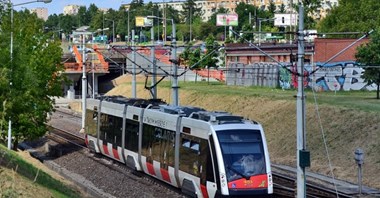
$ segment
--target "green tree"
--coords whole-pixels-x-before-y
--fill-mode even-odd
[[[206,39],[205,43],[206,47],[206,53],[205,55],[201,57],[204,58],[201,64],[201,67],[204,68],[217,67],[216,64],[218,62],[217,58],[218,54],[214,51],[218,49],[219,45],[215,40],[215,37],[211,35],[209,35]]]
[[[305,29],[313,29],[315,28],[317,24],[315,20],[314,20],[312,16],[321,8],[321,0],[302,0],[302,4],[304,5],[304,13],[305,19],[304,21]],[[299,5],[294,3],[293,7],[298,13],[299,7]]]
[[[1,22],[0,42],[2,46],[0,49],[0,74],[1,84],[12,82],[11,86],[5,86],[0,89],[0,96],[1,102],[0,111],[2,115],[0,117],[1,123],[6,123],[9,118],[12,122],[12,133],[14,148],[17,149],[18,142],[28,139],[34,139],[40,137],[46,133],[46,128],[47,114],[53,110],[53,96],[60,96],[62,93],[61,89],[63,78],[60,74],[63,70],[61,62],[62,50],[59,42],[50,39],[51,35],[44,34],[43,28],[43,21],[37,18],[35,14],[31,14],[26,12],[15,12],[13,23],[13,60],[10,59],[10,32],[11,28],[10,15],[10,10],[1,10]],[[1,124],[1,131],[7,131],[8,125]],[[2,132],[0,136],[5,135]]]
[[[88,7],[87,12],[91,20],[93,19],[99,10],[99,8],[94,4],[90,4],[89,9]]]
[[[380,11],[380,1],[375,0],[361,1],[345,0],[340,2],[339,6],[333,7],[329,15],[326,16],[318,25],[318,32],[357,32],[359,31],[366,32],[379,26],[380,20],[379,9]]]
[[[76,17],[77,22],[78,22],[76,26],[78,28],[82,26],[85,26],[89,24],[91,20],[89,14],[88,14],[85,6],[81,6],[78,11],[78,12],[75,17]]]
[[[268,6],[268,11],[271,13],[275,13],[276,11],[276,6],[274,2],[275,1],[270,1],[269,8]]]
[[[198,48],[194,48],[193,44],[191,42],[190,44],[186,46],[185,50],[180,54],[181,64],[182,64],[192,68],[190,69],[197,69],[201,68],[201,66],[200,64],[194,65],[200,60],[201,56],[201,51],[199,47]]]
[[[366,66],[364,72],[363,72],[361,77],[365,79],[365,82],[369,85],[376,84],[377,86],[377,99],[380,99],[379,93],[380,89],[380,55],[379,57],[380,51],[380,35],[379,31],[377,31],[371,35],[371,38],[369,43],[365,45],[358,47],[357,52],[355,56],[358,62],[364,66]]]

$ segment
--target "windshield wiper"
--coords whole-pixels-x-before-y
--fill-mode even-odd
[[[229,166],[226,166],[227,168],[228,169],[241,176],[247,180],[251,179],[250,178],[250,176],[248,176],[233,168]]]

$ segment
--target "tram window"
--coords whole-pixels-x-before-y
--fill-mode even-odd
[[[102,140],[106,140],[106,134],[108,126],[108,115],[104,114],[101,114],[100,121],[100,139]]]
[[[180,155],[179,159],[180,163],[180,170],[196,176],[201,177],[201,181],[205,183],[206,179],[207,163],[207,155],[209,155],[209,152],[206,140],[201,140],[201,139],[181,134],[182,138],[182,145],[180,148]]]
[[[182,142],[182,146],[185,147],[190,148],[190,140],[187,139],[183,139]]]
[[[139,123],[136,121],[130,120],[126,120],[125,139],[125,148],[132,151],[137,152],[138,150],[138,139],[139,127]]]
[[[175,132],[169,130],[146,124],[144,124],[143,129],[142,152],[143,155],[147,157],[147,162],[152,163],[153,160],[157,161],[161,163],[161,168],[165,168],[168,166],[174,166],[174,147],[172,146],[174,143]]]
[[[94,120],[93,118],[93,114],[95,114],[95,112],[97,116],[97,112],[91,111],[93,110],[88,110],[88,112],[86,114],[86,121],[87,119],[86,126],[86,133],[93,136],[96,136],[97,132],[97,119]]]
[[[191,147],[190,148],[194,150],[199,152],[199,143],[195,142],[191,142]]]
[[[114,131],[114,138],[115,136],[114,145],[117,146],[121,146],[122,140],[121,141],[122,137],[122,118],[118,117],[114,117],[114,124],[112,129],[110,130]]]

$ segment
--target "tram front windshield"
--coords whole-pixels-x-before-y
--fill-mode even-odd
[[[266,170],[264,154],[261,134],[259,130],[223,130],[216,132],[220,143],[227,175],[227,179],[229,182],[235,180],[243,178],[249,179],[252,176],[256,175],[265,174]]]

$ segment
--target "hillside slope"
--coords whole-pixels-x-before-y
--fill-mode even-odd
[[[366,112],[345,108],[326,105],[319,105],[319,110],[321,121],[323,127],[319,125],[315,104],[307,104],[307,116],[306,120],[307,134],[307,146],[311,153],[311,166],[309,170],[315,172],[331,176],[330,170],[322,133],[322,128],[324,132],[327,146],[330,157],[334,175],[339,179],[357,183],[357,166],[354,159],[354,152],[356,148],[362,148],[365,153],[365,162],[363,166],[363,184],[380,190],[380,113],[374,112]],[[215,94],[201,94],[195,91],[191,91],[180,89],[179,94],[179,101],[181,105],[189,105],[202,107],[209,110],[223,110],[255,120],[261,123],[265,130],[272,162],[274,163],[287,165],[295,167],[296,163],[296,100],[282,100],[259,96],[247,97],[247,96]],[[131,88],[130,77],[123,76],[114,81],[115,88],[106,95],[123,95],[127,97],[131,97]],[[158,88],[158,96],[169,103],[171,99],[171,90],[167,88]],[[143,88],[143,84],[137,84],[137,97],[142,98],[150,98],[149,92]]]

